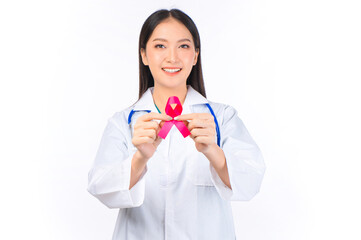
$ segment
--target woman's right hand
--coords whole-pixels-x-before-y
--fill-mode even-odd
[[[162,139],[158,135],[159,132],[165,121],[173,119],[171,117],[163,113],[163,114],[152,112],[145,114],[138,118],[134,126],[134,131],[132,140],[132,144],[137,148],[139,153],[141,157],[147,160],[152,157]],[[155,121],[151,120],[163,120],[159,124]]]

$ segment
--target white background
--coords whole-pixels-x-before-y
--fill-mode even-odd
[[[0,130],[0,194],[0,239],[111,239],[118,210],[109,210],[87,192],[87,175],[93,161],[108,118],[136,101],[138,93],[138,70],[137,47],[139,34],[142,24],[151,13],[161,8],[178,7],[192,17],[200,32],[202,47],[202,60],[207,96],[210,100],[233,105],[263,153],[267,168],[261,191],[251,202],[232,202],[238,239],[247,240],[361,239],[360,226],[361,206],[360,186],[361,180],[360,128],[361,34],[361,9],[358,1],[307,0],[299,1],[282,0],[204,1],[74,1],[1,1],[0,6],[0,103],[1,107]]]

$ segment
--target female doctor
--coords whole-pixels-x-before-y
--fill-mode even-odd
[[[169,10],[158,10],[148,17],[141,30],[139,44],[140,87],[138,101],[131,106],[116,113],[108,119],[93,166],[89,173],[88,191],[109,208],[118,208],[119,212],[112,240],[125,239],[191,239],[224,240],[236,238],[230,201],[247,201],[254,197],[259,190],[264,175],[265,167],[261,152],[249,134],[234,108],[228,105],[209,101],[206,97],[201,66],[201,47],[199,33],[192,19],[177,8]],[[166,114],[167,100],[172,96],[178,96],[182,109],[182,114],[173,119],[183,123],[191,134],[185,138],[174,125],[164,139],[158,135],[165,123],[173,118]],[[172,108],[177,106],[169,104]]]

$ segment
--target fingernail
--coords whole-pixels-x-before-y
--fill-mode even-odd
[[[179,117],[177,116],[178,117],[174,117],[174,120],[178,120]]]
[[[170,120],[174,119],[172,117],[168,116],[168,119]]]

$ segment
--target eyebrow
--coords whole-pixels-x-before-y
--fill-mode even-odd
[[[158,41],[169,42],[165,39],[161,38],[156,38],[152,41]],[[176,42],[181,42],[186,41],[191,42],[191,40],[186,38],[182,39],[181,39]]]

